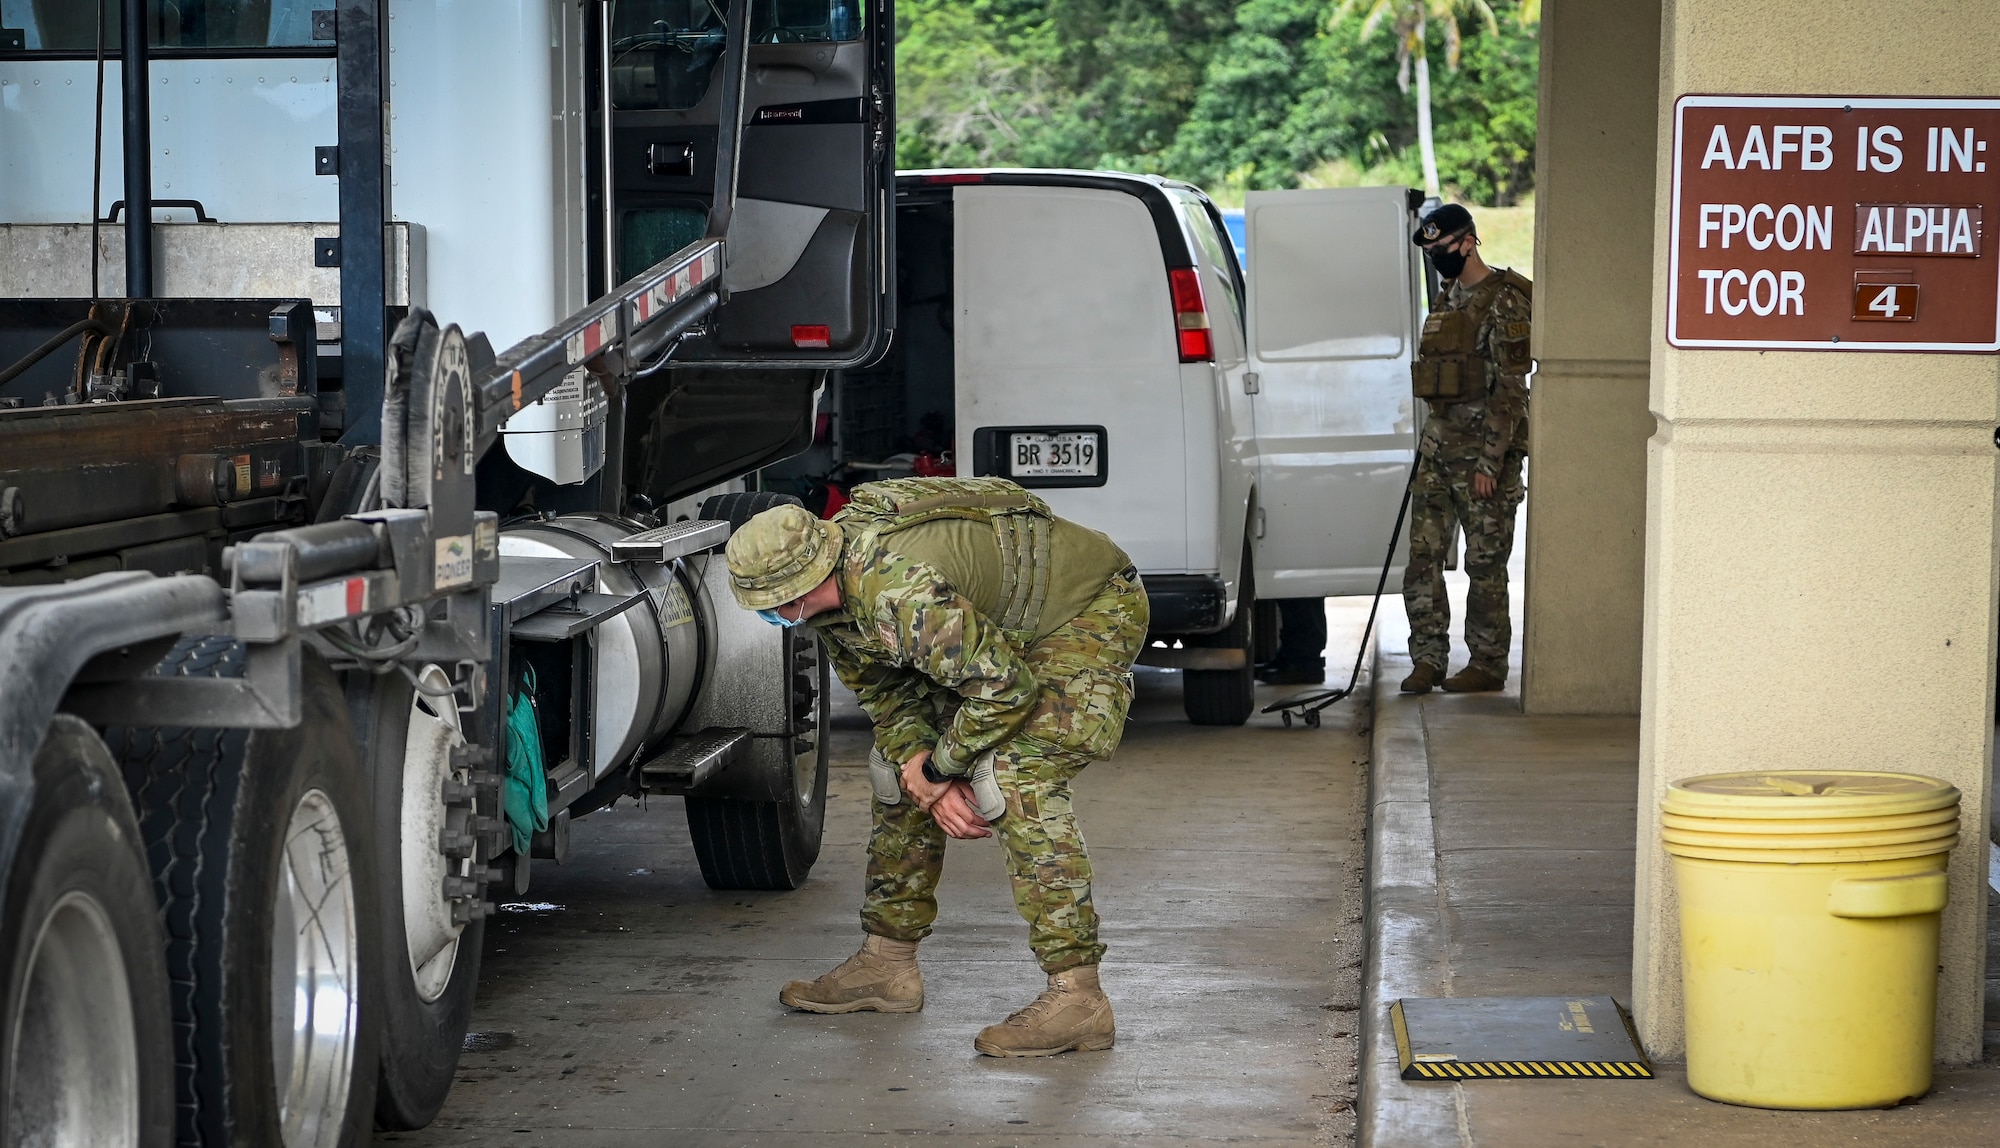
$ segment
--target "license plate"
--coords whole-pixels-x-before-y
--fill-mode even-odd
[[[1093,478],[1098,476],[1101,451],[1098,432],[1016,433],[1010,434],[1009,472],[1012,477],[1078,477]]]

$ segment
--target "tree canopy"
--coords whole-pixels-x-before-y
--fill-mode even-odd
[[[1367,7],[1334,0],[900,0],[898,7],[899,165],[1108,167],[1177,176],[1227,196],[1242,190],[1365,182],[1418,183],[1416,99],[1398,86],[1398,46],[1394,35],[1362,35]],[[1532,191],[1538,60],[1534,9],[1523,21],[1520,0],[1492,0],[1496,23],[1464,22],[1457,68],[1436,68],[1431,77],[1437,164],[1447,191],[1478,204],[1509,205]],[[1447,61],[1449,28],[1434,19],[1426,25],[1426,54],[1435,62]]]

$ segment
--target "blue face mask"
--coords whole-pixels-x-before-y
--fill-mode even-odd
[[[785,618],[775,609],[763,609],[757,611],[758,616],[770,624],[784,628],[792,628],[804,624],[804,618]]]

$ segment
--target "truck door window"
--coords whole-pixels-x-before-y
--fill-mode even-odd
[[[612,20],[612,84],[614,105],[621,110],[682,110],[694,107],[706,97],[723,46],[726,0],[614,0]],[[750,37],[754,44],[830,43],[859,39],[863,29],[860,0],[751,0]]]

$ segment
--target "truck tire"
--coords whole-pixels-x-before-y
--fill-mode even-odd
[[[1237,670],[1183,670],[1183,709],[1191,725],[1240,726],[1246,722],[1254,708],[1254,622],[1257,612],[1251,551],[1246,541],[1241,568],[1238,606],[1230,623],[1217,633],[1185,639],[1185,644],[1192,647],[1238,649],[1245,651],[1244,664]]]
[[[739,529],[752,517],[765,510],[781,505],[803,505],[802,500],[794,496],[775,492],[751,491],[729,493],[711,496],[703,502],[697,517],[703,520],[722,520],[730,523],[732,530]]]
[[[804,732],[791,739],[788,796],[776,801],[754,801],[734,798],[689,796],[685,800],[689,830],[706,884],[718,890],[790,890],[803,885],[821,850],[829,769],[827,665],[815,637],[787,630],[792,676],[791,695],[795,724]]]
[[[106,738],[123,761],[166,925],[180,1142],[264,1148],[359,1148],[371,1138],[377,1070],[379,922],[372,813],[342,692],[322,660],[308,652],[303,673],[303,721],[291,730],[111,729]],[[155,673],[239,677],[244,667],[244,648],[231,638],[183,638]]]
[[[94,731],[77,718],[58,714],[33,762],[34,794],[0,907],[0,1145],[171,1146],[174,1138],[174,1085],[171,1008],[159,913],[131,805],[111,754]]]
[[[382,1130],[418,1130],[433,1121],[449,1093],[472,1012],[483,941],[485,868],[475,853],[473,794],[480,787],[497,785],[497,773],[467,768],[459,726],[453,699],[425,697],[398,673],[370,679],[365,712],[354,716],[370,730],[366,753],[373,802],[379,876],[381,1049],[375,1120]],[[441,668],[426,667],[421,679],[441,687],[450,683]]]

